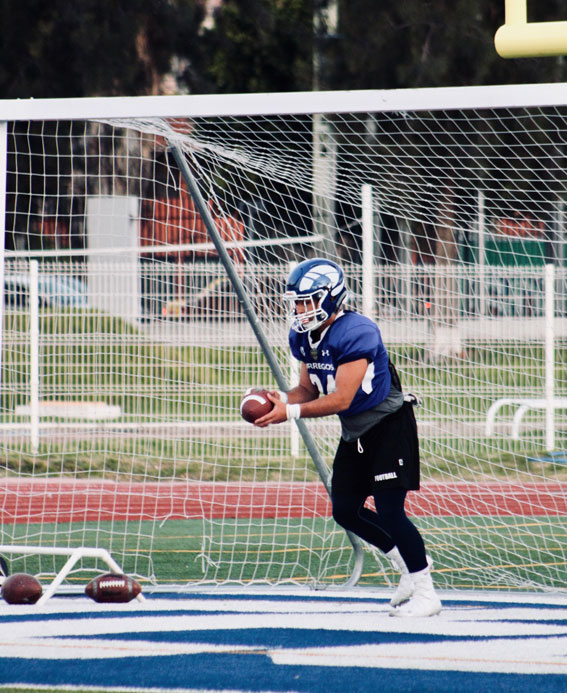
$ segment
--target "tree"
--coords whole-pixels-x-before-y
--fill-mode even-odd
[[[313,20],[311,3],[304,0],[224,0],[215,17],[215,26],[203,36],[203,45],[200,54],[202,62],[199,72],[208,79],[208,89],[223,93],[300,91],[312,89],[312,54]]]
[[[17,98],[76,97],[100,95],[138,95],[158,92],[161,79],[171,68],[172,57],[181,53],[187,57],[198,50],[198,34],[203,11],[199,0],[134,0],[51,0],[47,3],[40,0],[4,0],[0,5],[0,40],[3,50],[0,66],[0,98]]]
[[[405,0],[401,2],[376,3],[372,0],[342,0],[340,8],[340,35],[335,45],[334,72],[329,81],[335,89],[393,88],[455,86],[564,81],[565,75],[562,59],[530,59],[502,60],[495,51],[493,40],[495,32],[504,20],[504,0]],[[538,12],[529,15],[531,21],[567,20],[560,0],[533,0],[527,4]]]
[[[3,59],[0,65],[0,96],[6,98],[79,97],[101,95],[138,95],[160,93],[162,79],[171,69],[173,57],[183,53],[189,66],[189,57],[198,50],[198,36],[203,10],[199,0],[83,0],[52,0],[48,3],[37,0],[4,0],[0,7],[0,35],[3,47]],[[84,210],[82,197],[64,193],[70,189],[71,157],[65,155],[71,145],[68,135],[73,129],[73,123],[15,123],[10,130],[10,138],[18,142],[9,155],[9,171],[19,172],[9,174],[7,184],[7,248],[13,247],[18,242],[31,246],[44,240],[28,231],[29,209],[33,209],[33,219],[40,221],[49,210],[49,203],[57,199],[58,222],[68,224],[72,243],[82,244]],[[57,149],[58,157],[45,155],[45,148]],[[85,152],[73,151],[75,164]]]
[[[302,91],[312,89],[313,50],[323,52],[325,65],[324,86],[330,89],[395,88],[562,81],[567,77],[563,58],[503,60],[495,53],[493,35],[504,19],[504,0],[408,0],[400,1],[339,0],[339,32],[314,46],[314,13],[331,0],[224,0],[216,12],[213,28],[203,29],[204,0],[49,0],[4,0],[0,5],[0,40],[3,50],[0,66],[0,98],[55,97],[159,93],[162,77],[170,71],[175,58],[181,66],[175,75],[192,92]],[[561,0],[528,0],[529,20],[536,21],[567,19]]]

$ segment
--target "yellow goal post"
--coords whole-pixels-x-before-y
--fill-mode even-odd
[[[496,50],[501,57],[508,58],[547,57],[567,54],[567,21],[527,22],[527,0],[505,0],[505,23],[497,30],[494,40]]]

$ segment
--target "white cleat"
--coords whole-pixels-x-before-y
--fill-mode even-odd
[[[389,603],[391,607],[395,607],[408,601],[414,593],[414,582],[413,575],[410,574],[402,559],[402,565],[391,555],[392,564],[400,570],[400,580],[395,592]],[[427,565],[430,569],[433,564],[432,559],[426,555]]]
[[[390,561],[394,569],[395,570],[400,573],[400,580],[395,592],[390,601],[390,606],[396,606],[408,600],[413,592],[413,581],[410,576],[405,562],[396,546],[385,555]]]
[[[427,617],[433,616],[439,614],[442,608],[442,604],[435,591],[431,577],[430,564],[425,569],[416,573],[409,574],[412,579],[413,585],[413,593],[409,600],[395,607],[390,610],[390,616],[414,618]]]
[[[389,603],[391,607],[396,607],[410,599],[414,592],[414,586],[413,579],[410,573],[406,572],[401,574],[399,583],[394,594]]]

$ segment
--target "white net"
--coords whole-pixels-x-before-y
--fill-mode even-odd
[[[292,580],[320,584],[344,582],[354,571],[350,541],[332,521],[324,487],[293,425],[258,431],[239,419],[238,402],[247,386],[276,384],[172,155],[172,145],[183,152],[281,367],[293,383],[298,367],[290,361],[280,296],[291,263],[319,254],[340,261],[348,277],[354,305],[376,319],[405,387],[424,399],[418,414],[422,452],[422,490],[411,494],[409,507],[435,561],[435,581],[443,587],[560,589],[564,583],[567,395],[564,370],[565,326],[565,114],[564,106],[422,110],[409,111],[201,117],[10,123],[8,143],[7,247],[2,372],[2,544],[95,545],[108,549],[127,571],[159,583]],[[340,430],[334,418],[307,422],[324,460],[330,466]],[[368,551],[361,582],[384,585],[390,577],[380,558]],[[35,331],[28,300],[34,259],[38,261],[40,310]],[[42,556],[41,571],[54,570]]]

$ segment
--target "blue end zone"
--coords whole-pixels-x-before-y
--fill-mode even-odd
[[[245,628],[225,630],[197,630],[166,633],[159,631],[154,632],[107,634],[81,636],[81,639],[101,640],[138,641],[160,643],[207,643],[213,645],[223,645],[272,649],[279,648],[305,648],[356,646],[373,644],[428,643],[443,643],[447,645],[455,642],[495,641],[496,645],[502,636],[456,636],[422,633],[367,632],[314,629]],[[546,624],[567,626],[567,619],[559,621],[546,621]],[[509,636],[506,640],[525,639],[523,635]],[[534,625],[537,621],[520,621],[527,625]],[[549,637],[548,635],[531,635],[532,638]],[[70,639],[74,636],[64,636]]]
[[[386,597],[357,592],[307,594],[299,590],[284,595],[271,592],[252,594],[241,591],[176,595],[149,595],[146,602],[121,605],[98,605],[83,597],[52,599],[45,607],[10,606],[0,602],[0,686],[94,687],[98,689],[134,688],[161,691],[257,691],[321,693],[368,691],[463,692],[498,691],[520,693],[567,691],[567,599],[557,596],[503,595],[503,599],[447,597],[442,615],[429,619],[390,619]]]
[[[204,655],[118,659],[112,660],[112,667],[104,660],[66,661],[64,666],[46,666],[47,662],[15,659],[3,660],[0,682],[19,684],[66,685],[82,686],[175,689],[263,691],[297,691],[301,693],[341,693],[363,691],[388,691],[424,693],[476,693],[497,691],[503,693],[533,693],[540,690],[549,693],[564,693],[567,689],[567,676],[557,676],[471,673],[467,672],[423,671],[392,669],[370,669],[357,667],[275,666],[266,655],[242,655]]]

